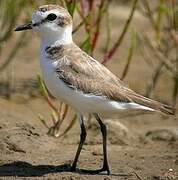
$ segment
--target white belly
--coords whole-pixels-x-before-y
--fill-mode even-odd
[[[105,104],[104,102],[108,100],[106,100],[98,96],[90,95],[85,94],[80,91],[75,90],[70,88],[65,84],[64,85],[63,81],[58,78],[56,73],[48,70],[46,69],[42,69],[44,81],[49,91],[53,96],[62,101],[70,105],[77,111],[82,113],[99,111],[99,109],[103,109],[105,107],[100,107]]]
[[[135,109],[143,109],[150,110],[152,109],[133,103],[123,103],[109,100],[104,97],[92,95],[93,94],[85,94],[80,91],[74,90],[70,88],[66,85],[58,78],[56,73],[52,71],[46,70],[48,69],[43,69],[43,77],[46,85],[51,94],[58,99],[68,104],[74,108],[77,112],[84,113],[101,113],[116,112],[119,110],[130,109],[134,108]]]
[[[55,72],[57,65],[58,62],[50,59],[45,58],[47,57],[42,57],[44,58],[41,58],[40,63],[42,71],[44,81],[49,91],[53,96],[62,101],[63,101],[71,106],[77,111],[82,113],[89,112],[99,112],[107,109],[109,108],[105,106],[108,104],[108,100],[105,100],[107,99],[101,97],[82,93],[81,91],[78,91],[74,89],[69,88],[63,81],[59,79],[56,72]]]

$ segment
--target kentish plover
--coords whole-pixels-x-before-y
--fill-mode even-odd
[[[173,114],[175,110],[171,107],[138,94],[124,85],[124,83],[104,66],[83,51],[73,42],[72,35],[72,18],[68,11],[64,8],[56,5],[45,5],[40,7],[33,14],[31,23],[17,27],[14,31],[20,31],[30,29],[40,33],[41,38],[40,61],[43,77],[46,85],[51,94],[58,99],[72,106],[77,113],[80,124],[81,130],[80,142],[78,148],[74,161],[71,167],[71,171],[75,171],[78,159],[87,134],[86,133],[83,117],[83,113],[91,113],[96,119],[100,125],[103,139],[103,165],[101,169],[92,171],[90,172],[98,173],[106,170],[109,175],[110,172],[107,157],[106,135],[107,135],[106,127],[101,120],[99,113],[108,112],[106,113],[118,112],[125,109],[142,109],[154,111],[160,111],[169,114]]]

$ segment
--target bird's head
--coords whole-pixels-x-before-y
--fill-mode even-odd
[[[32,22],[30,22],[30,23],[18,26],[15,30],[16,31],[30,30],[30,29],[40,33],[40,35],[44,38],[54,38],[56,37],[64,39],[65,38],[71,38],[68,36],[72,36],[72,18],[68,11],[64,8],[60,6],[56,5],[42,5],[44,6],[40,6],[37,11],[34,12],[32,16]]]

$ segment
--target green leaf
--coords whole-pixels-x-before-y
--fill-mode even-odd
[[[73,17],[74,13],[76,9],[76,1],[74,0],[70,1],[72,2],[67,3],[67,8],[71,16]]]
[[[83,42],[80,46],[80,48],[86,52],[86,53],[90,54],[92,49],[90,42],[90,39],[89,34],[88,36]]]
[[[37,75],[37,79],[40,90],[43,96],[49,97],[49,95],[43,80],[42,79],[40,75]]]
[[[166,6],[167,5],[163,3],[159,5],[158,10],[160,12],[164,13],[168,13],[169,12],[169,8]]]

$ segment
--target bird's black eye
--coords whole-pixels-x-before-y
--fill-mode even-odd
[[[50,21],[52,21],[56,19],[57,18],[56,14],[52,13],[48,15],[46,19]]]

